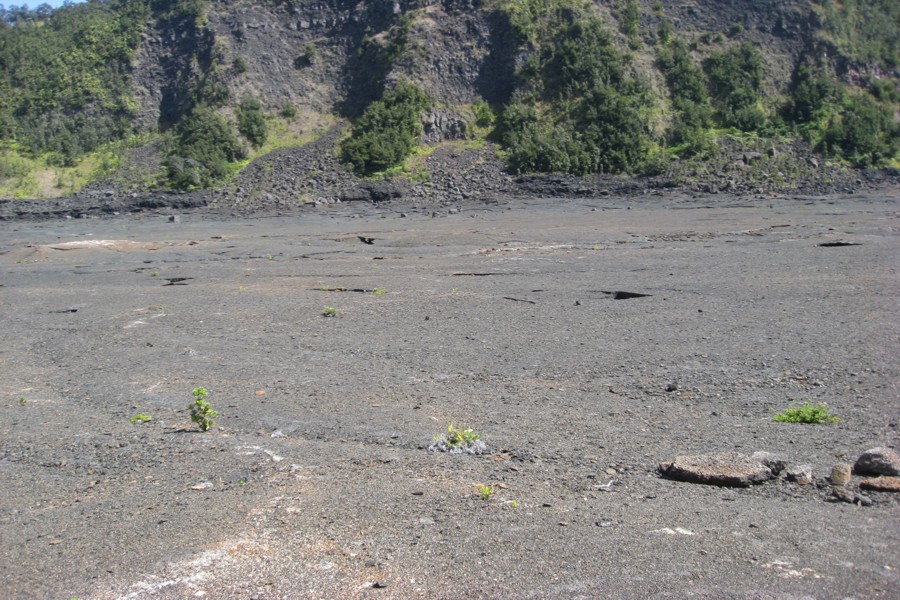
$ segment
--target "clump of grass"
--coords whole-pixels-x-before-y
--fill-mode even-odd
[[[488,501],[493,495],[495,490],[493,485],[484,485],[479,483],[475,485],[476,488],[484,501]]]
[[[826,403],[814,403],[807,401],[801,405],[790,407],[779,413],[774,416],[773,420],[777,422],[810,424],[832,424],[839,421],[839,417],[830,414]]]
[[[434,441],[429,447],[429,451],[446,452],[453,454],[469,454],[478,455],[490,453],[490,451],[486,444],[480,439],[481,435],[468,426],[458,427],[450,424],[445,432],[435,436]]]
[[[131,418],[130,421],[133,424],[140,423],[144,423],[152,420],[152,416],[144,413],[139,413]]]
[[[323,308],[322,315],[325,317],[334,317],[338,315],[338,308],[331,306],[326,306]]]

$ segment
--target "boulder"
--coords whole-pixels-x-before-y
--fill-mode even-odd
[[[860,488],[863,489],[875,491],[890,492],[900,492],[900,477],[886,476],[881,476],[879,477],[865,480],[860,483]]]
[[[866,451],[858,458],[854,466],[854,472],[863,475],[879,475],[896,476],[900,475],[900,454],[890,448],[878,447]]]
[[[685,456],[676,457],[674,461],[661,464],[659,470],[662,475],[672,479],[694,483],[733,487],[747,487],[767,481],[774,477],[771,469],[758,460],[743,454],[733,452],[720,454]]]

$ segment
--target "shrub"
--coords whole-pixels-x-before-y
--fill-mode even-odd
[[[475,124],[479,127],[486,128],[490,127],[494,124],[496,117],[490,105],[485,102],[478,101],[473,104],[473,110],[475,117]]]
[[[612,36],[599,19],[576,5],[549,14],[535,9],[540,2],[532,0],[529,5],[536,10],[529,13],[518,7],[519,28],[530,32],[523,38],[530,39],[534,31],[544,31],[541,35],[545,44],[522,75],[529,79],[534,91],[531,95],[521,95],[506,107],[498,123],[499,140],[507,149],[508,168],[522,172],[563,172],[578,175],[635,171],[643,168],[649,144],[647,113],[650,96],[646,85],[627,74],[628,59],[617,50]],[[531,29],[524,29],[528,22],[531,18]]]
[[[193,189],[207,187],[222,180],[227,176],[229,163],[243,158],[244,154],[231,125],[209,108],[201,107],[196,109],[179,123],[172,137],[170,150],[166,162],[169,179],[173,187],[180,189]]]
[[[255,148],[260,148],[265,144],[268,134],[268,128],[260,101],[253,97],[248,95],[243,98],[236,113],[238,124],[238,130],[251,144]]]
[[[681,42],[676,40],[660,49],[657,56],[657,64],[664,74],[672,99],[675,116],[667,134],[667,143],[680,147],[680,154],[690,156],[710,156],[716,153],[716,143],[708,131],[712,124],[712,108],[707,87],[707,82],[702,70],[695,65],[691,59],[689,49]]]
[[[217,411],[213,410],[211,403],[207,400],[208,394],[208,390],[203,387],[196,387],[192,392],[192,396],[196,399],[188,407],[190,411],[191,420],[198,425],[199,429],[204,432],[210,429],[213,425],[218,415]]]
[[[827,127],[822,144],[824,151],[829,154],[843,157],[854,165],[860,167],[877,166],[886,162],[895,157],[900,149],[900,126],[890,108],[880,104],[867,94],[860,94],[849,97],[845,102],[841,113],[831,119]]]
[[[353,125],[350,137],[341,144],[342,158],[350,164],[354,171],[362,175],[370,175],[398,165],[411,153],[421,134],[420,114],[431,104],[428,98],[416,85],[406,82],[400,82],[394,89],[386,91],[381,99],[370,104],[363,114]]]
[[[640,15],[638,5],[636,0],[625,0],[622,6],[620,6],[618,18],[620,31],[627,36],[633,37],[637,36],[638,32]]]
[[[825,112],[841,101],[842,91],[840,84],[834,79],[819,71],[815,71],[806,65],[799,68],[795,78],[795,82],[785,109],[785,115],[788,120],[796,124],[803,124],[814,123],[823,117]]]
[[[280,109],[279,113],[283,118],[288,119],[294,119],[298,114],[298,110],[293,104],[289,102],[285,102]]]
[[[813,424],[832,424],[838,422],[839,418],[830,414],[826,404],[822,403],[818,403],[814,404],[808,401],[798,407],[791,407],[774,416],[773,420],[777,422]]]
[[[728,127],[735,127],[744,131],[756,131],[765,124],[765,113],[758,103],[761,95],[763,72],[762,58],[757,48],[748,42],[712,55],[704,63],[704,70],[708,78],[710,92],[720,123]]]

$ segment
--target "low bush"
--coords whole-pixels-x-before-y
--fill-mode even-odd
[[[838,422],[839,418],[830,414],[826,404],[822,403],[813,403],[808,401],[801,405],[796,407],[791,407],[777,414],[772,419],[777,422],[812,424],[832,424]]]

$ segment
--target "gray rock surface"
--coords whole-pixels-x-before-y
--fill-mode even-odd
[[[773,475],[778,475],[787,468],[788,462],[787,458],[781,454],[763,451],[757,451],[752,454],[751,458],[761,463],[770,469]]]
[[[788,469],[785,476],[788,481],[791,481],[801,485],[808,485],[813,483],[814,479],[813,466],[806,464],[805,464],[792,467]]]
[[[900,494],[871,491],[868,509],[823,501],[832,487],[771,482],[745,489],[685,484],[652,473],[658,461],[703,453],[779,451],[827,476],[839,452],[898,443],[896,401],[888,393],[900,378],[897,335],[897,194],[823,197],[624,195],[472,200],[440,208],[423,201],[341,202],[267,218],[235,218],[226,213],[166,210],[111,218],[0,222],[0,574],[0,598],[182,599],[429,598],[653,599],[884,598],[900,596],[900,571],[880,568],[900,563],[896,537]],[[842,417],[838,427],[787,425],[770,419],[787,397],[824,400]],[[469,423],[495,451],[487,458],[426,451],[428,445],[450,423]],[[220,419],[206,434],[192,426],[186,407],[195,386],[206,386]],[[825,249],[816,244],[837,235],[865,245]],[[650,294],[617,301],[603,289]],[[477,482],[495,488],[487,503],[472,488]],[[339,308],[341,318],[321,318],[328,305]],[[148,423],[129,422],[139,411],[153,416]],[[348,291],[385,288],[384,295]]]

